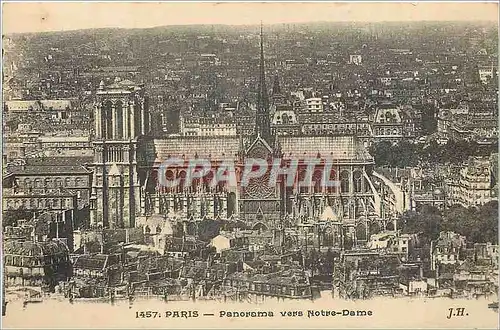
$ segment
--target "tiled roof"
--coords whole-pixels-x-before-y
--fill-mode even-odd
[[[40,136],[38,140],[43,143],[50,142],[89,142],[91,137],[87,136],[63,136],[55,135],[53,136]]]
[[[42,158],[31,158],[27,159],[27,165],[36,166],[68,166],[81,165],[85,164],[92,163],[94,157],[46,157]]]
[[[92,163],[94,157],[46,157],[42,158],[28,158],[26,161],[26,166],[9,169],[9,172],[20,175],[25,174],[34,174],[67,173],[89,173],[89,171],[83,167],[83,165]]]
[[[334,136],[312,137],[303,137],[285,136],[279,138],[284,158],[295,157],[317,157],[318,153],[322,158],[331,158],[334,160],[344,160],[367,161],[371,162],[373,159],[369,154],[365,147],[354,136]],[[181,137],[155,140],[149,151],[150,154],[156,154],[158,160],[165,160],[172,157],[183,158],[191,158],[195,157],[209,159],[235,159],[239,150],[240,144],[239,137]]]
[[[40,110],[40,104],[37,104],[36,101],[7,101],[5,103],[9,111],[19,111],[36,110]]]
[[[99,270],[103,270],[106,265],[108,258],[108,256],[104,255],[82,255],[76,259],[73,265],[74,268],[84,269]]]
[[[68,99],[63,99],[59,100],[44,100],[22,101],[6,101],[7,108],[11,111],[15,111],[40,110],[44,109],[47,110],[51,109],[52,110],[65,110],[68,108],[72,108],[72,101],[74,100]]]
[[[36,166],[38,167],[31,166],[27,166],[23,169],[21,168],[13,169],[11,172],[18,175],[26,174],[24,175],[49,174],[74,173],[89,173],[89,171],[83,167],[78,165],[73,166],[63,166],[59,167],[49,166]]]
[[[4,198],[26,198],[30,199],[36,197],[48,198],[55,197],[73,197],[77,195],[77,193],[71,190],[63,188],[46,189],[44,188],[25,189],[21,189],[16,192],[14,188],[3,188]]]
[[[238,153],[239,147],[239,138],[225,136],[223,137],[187,137],[163,139],[154,140],[154,150],[149,150],[157,154],[157,158],[161,160],[165,160],[171,157],[183,158],[181,157],[195,157],[209,159],[234,159]]]
[[[372,161],[373,159],[364,146],[354,136],[322,136],[318,137],[282,137],[279,139],[282,148],[283,158],[302,157],[317,157],[318,155],[322,158],[330,158],[334,160],[343,160]]]
[[[54,241],[43,242],[21,241],[23,242],[15,241],[9,241],[5,243],[4,248],[4,254],[8,255],[9,254],[28,256],[49,256],[58,254],[63,253],[68,254],[68,250],[66,246],[61,241],[53,240]]]
[[[228,279],[248,281],[251,282],[259,282],[269,284],[287,285],[294,284],[307,284],[307,279],[302,271],[294,270],[292,270],[275,273],[263,274],[253,274],[245,272],[239,272],[227,275]]]
[[[72,106],[72,101],[70,100],[40,100],[41,103],[46,110],[51,108],[54,110],[64,110],[67,108],[71,108]]]

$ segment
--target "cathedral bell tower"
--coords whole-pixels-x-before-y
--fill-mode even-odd
[[[149,130],[149,116],[147,98],[144,94],[142,86],[128,80],[121,80],[117,78],[113,84],[107,86],[101,81],[97,94],[94,117],[95,124],[94,149],[94,169],[91,198],[91,226],[107,228],[127,228],[135,226],[135,217],[141,213],[141,194],[137,155],[138,137],[146,134]]]

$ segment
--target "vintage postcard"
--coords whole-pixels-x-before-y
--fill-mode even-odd
[[[2,177],[2,329],[170,328],[383,329],[498,329],[498,4],[493,2],[472,3],[248,2],[3,2],[2,15],[3,168]]]

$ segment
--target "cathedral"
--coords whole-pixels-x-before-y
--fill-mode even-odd
[[[127,80],[121,81],[117,79],[113,84],[106,86],[102,82],[97,93],[97,103],[95,109],[94,166],[91,197],[91,224],[111,228],[135,227],[141,219],[153,216],[190,221],[205,219],[226,219],[243,221],[249,228],[263,230],[291,227],[299,224],[325,220],[324,215],[329,214],[328,220],[340,223],[361,240],[366,240],[370,230],[370,221],[380,215],[382,201],[371,181],[374,162],[361,141],[354,136],[278,136],[271,130],[272,106],[266,85],[263,44],[261,31],[259,87],[254,135],[245,136],[192,136],[157,138],[149,136],[151,116],[148,110],[148,100],[143,87]],[[284,167],[293,160],[299,160],[298,169],[294,186],[285,186],[283,176],[279,176],[275,186],[267,184],[269,173],[254,179],[244,186],[240,185],[244,162],[246,158],[281,159]],[[211,164],[211,172],[189,185],[185,185],[188,161],[197,158],[209,160]],[[229,161],[235,164],[236,186],[222,182],[214,186],[209,183],[221,164]],[[304,177],[307,165],[300,160],[318,158],[313,177],[314,185],[302,186],[297,183]],[[330,178],[340,183],[335,187],[325,187],[319,184],[318,176],[324,175],[326,167]],[[185,160],[186,164],[170,167],[163,174],[161,164],[172,158]],[[180,184],[174,187],[161,186],[158,181],[159,174],[169,179],[180,179]]]
[[[102,81],[97,92],[98,103],[94,117],[95,125],[93,175],[90,201],[91,217],[91,224],[98,224],[104,227],[114,228],[135,227],[135,217],[142,213],[141,206],[141,200],[145,198],[141,192],[141,181],[139,176],[138,159],[140,153],[138,149],[141,138],[149,129],[148,125],[150,121],[148,111],[147,98],[144,94],[143,88],[128,80],[121,81],[118,79],[112,84],[106,87]]]

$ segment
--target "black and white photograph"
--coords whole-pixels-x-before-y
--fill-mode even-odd
[[[2,2],[2,31],[2,328],[130,328],[325,328],[394,328],[491,329],[499,327],[498,174],[498,2],[114,2]]]

